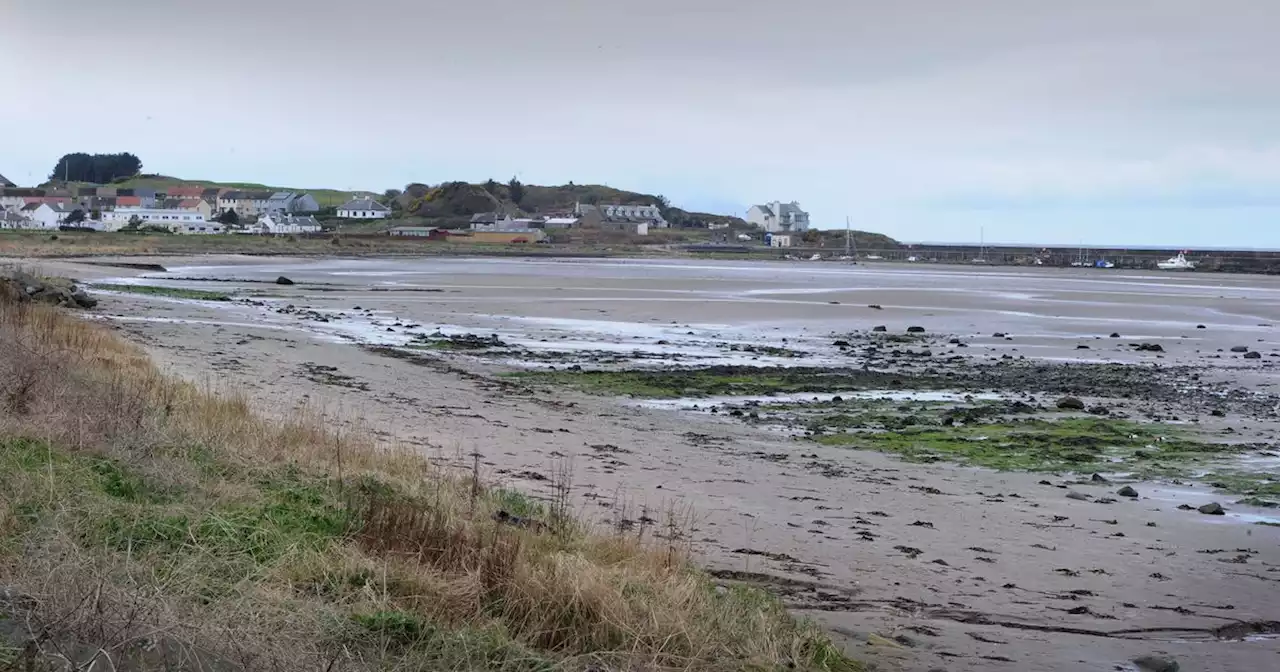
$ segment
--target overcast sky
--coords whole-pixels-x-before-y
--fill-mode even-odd
[[[630,0],[306,0],[0,0],[0,57],[8,92],[0,109],[0,173],[21,184],[40,182],[65,151],[132,151],[149,171],[190,178],[253,181],[285,186],[381,189],[416,182],[519,177],[527,183],[599,183],[665,194],[676,206],[742,214],[752,202],[797,200],[823,228],[842,228],[847,215],[857,228],[881,231],[903,240],[1017,242],[1280,247],[1280,2],[1265,0],[1099,0],[899,0]]]

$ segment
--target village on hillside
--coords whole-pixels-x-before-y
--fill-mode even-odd
[[[347,193],[345,202],[323,205],[311,193],[279,190],[253,190],[172,180],[172,185],[157,179],[157,186],[125,186],[131,181],[102,185],[53,180],[37,187],[20,187],[0,175],[0,228],[9,229],[188,234],[291,235],[319,234],[353,226],[368,225],[359,230],[395,237],[512,244],[548,242],[559,234],[581,229],[644,237],[656,230],[675,228],[721,231],[715,238],[724,242],[752,241],[774,247],[791,247],[791,235],[810,231],[809,216],[797,203],[774,202],[751,207],[744,218],[693,213],[667,207],[661,198],[638,203],[634,194],[615,202],[587,202],[511,205],[508,186],[502,185],[504,200],[494,197],[496,188],[459,183],[467,193],[443,210],[431,207],[445,202],[460,190],[413,190],[426,185],[410,185],[404,190],[391,189],[380,195],[366,192]],[[676,222],[667,216],[676,212]]]

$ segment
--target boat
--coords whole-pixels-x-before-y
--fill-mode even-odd
[[[821,254],[815,253],[809,259],[809,261],[818,261],[822,259]]]
[[[1157,262],[1157,268],[1161,270],[1171,270],[1186,271],[1195,270],[1196,263],[1186,259],[1185,250],[1165,261]]]
[[[1094,267],[1104,269],[1111,269],[1115,267],[1115,263],[1104,259],[1100,259],[1095,262]]]
[[[919,261],[919,257],[915,256],[910,256],[905,260],[908,262],[914,263]]]
[[[873,254],[869,254],[864,257],[865,260],[876,261],[884,260],[883,256]]]

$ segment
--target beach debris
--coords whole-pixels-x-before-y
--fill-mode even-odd
[[[1212,502],[1201,506],[1197,509],[1201,514],[1212,515],[1225,515],[1225,510],[1218,502]]]

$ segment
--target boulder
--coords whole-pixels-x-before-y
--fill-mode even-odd
[[[280,285],[295,285],[294,281],[284,276],[280,276],[276,279],[275,284]]]
[[[879,325],[874,327],[873,327],[872,331],[875,332],[886,332],[888,328],[884,325]]]
[[[1201,506],[1197,509],[1200,513],[1208,515],[1225,515],[1225,510],[1218,502],[1213,502]]]
[[[1155,656],[1143,656],[1132,661],[1137,668],[1142,672],[1179,672],[1180,668],[1179,664],[1174,660],[1167,658]]]
[[[1148,343],[1141,343],[1132,345],[1138,352],[1164,352],[1164,348],[1160,344]]]
[[[1196,329],[1207,329],[1206,325],[1202,324],[1198,324],[1197,326],[1196,324]]]
[[[909,326],[906,331],[909,333],[925,333],[925,328],[920,326]]]
[[[94,308],[98,302],[69,280],[57,278],[42,278],[18,270],[0,271],[0,299],[18,303],[39,303],[74,308]]]
[[[1130,486],[1125,486],[1118,490],[1117,494],[1124,497],[1135,498],[1139,496],[1138,492]]]
[[[1259,359],[1262,357],[1261,353],[1255,351],[1251,351],[1244,354],[1243,357],[1245,359]]]
[[[1249,346],[1234,346],[1229,350],[1234,353],[1245,353],[1249,352]]]
[[[1079,411],[1085,409],[1085,405],[1083,401],[1075,397],[1064,397],[1056,403],[1057,408],[1067,410],[1075,410]]]
[[[1120,338],[1121,336],[1118,332],[1114,332],[1110,334],[1110,338]]]
[[[1081,501],[1089,501],[1089,496],[1085,494],[1076,491],[1072,491],[1067,493],[1066,498]]]
[[[1094,483],[1100,483],[1105,484],[1110,482],[1109,480],[1100,474],[1096,473],[1093,473],[1090,480]]]
[[[1094,405],[1096,406],[1089,407],[1087,412],[1093,415],[1105,416],[1111,414],[1111,410],[1107,407],[1102,405]]]

